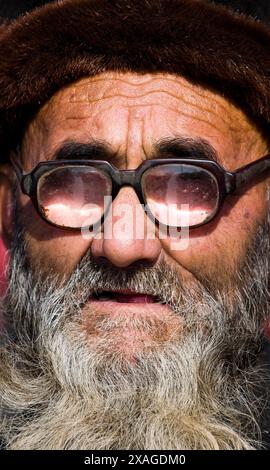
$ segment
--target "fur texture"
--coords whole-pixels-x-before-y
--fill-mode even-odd
[[[264,128],[270,124],[270,34],[265,26],[244,16],[231,13],[226,7],[214,5],[201,0],[64,0],[37,9],[0,29],[0,131],[1,161],[5,160],[11,147],[17,144],[27,123],[42,104],[60,88],[83,77],[92,75],[108,70],[131,70],[137,72],[166,72],[182,75],[194,82],[212,88],[237,104]]]
[[[213,2],[212,3],[224,5],[232,9],[245,14],[269,23],[270,21],[270,5],[269,0],[259,0],[253,1],[255,0],[209,0]]]

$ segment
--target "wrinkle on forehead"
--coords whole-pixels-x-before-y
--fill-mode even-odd
[[[239,132],[239,128],[245,127],[250,125],[249,121],[242,111],[237,108],[231,103],[218,94],[191,83],[181,77],[170,75],[159,74],[153,75],[149,74],[143,75],[138,75],[129,73],[123,74],[112,73],[110,74],[103,74],[99,76],[82,80],[63,89],[54,96],[51,105],[55,100],[55,105],[60,103],[65,104],[74,104],[78,105],[82,102],[83,108],[78,107],[78,110],[85,111],[86,104],[103,103],[106,107],[106,101],[110,100],[121,104],[128,100],[130,105],[135,107],[143,105],[147,106],[152,104],[151,95],[156,96],[158,104],[162,105],[163,101],[168,103],[168,98],[171,98],[170,105],[175,104],[175,109],[179,109],[179,100],[182,106],[181,112],[187,105],[197,116],[202,110],[205,115],[210,114],[215,114],[224,120],[224,122],[230,126],[231,131]]]
[[[187,137],[197,132],[198,136],[209,138],[213,146],[217,148],[225,161],[228,157],[225,147],[231,148],[232,157],[237,161],[241,162],[240,154],[250,155],[249,161],[259,157],[265,152],[267,147],[260,134],[245,114],[231,103],[216,93],[192,84],[181,77],[165,74],[149,74],[141,75],[133,73],[106,73],[101,75],[81,80],[59,91],[43,106],[30,126],[26,135],[25,144],[38,145],[40,157],[44,159],[49,147],[51,151],[64,136],[65,132],[79,137],[83,140],[90,137],[91,132],[100,133],[106,139],[106,126],[113,126],[112,120],[119,120],[119,126],[126,127],[126,131],[119,131],[115,141],[116,151],[122,146],[122,151],[132,151],[132,145],[140,145],[145,152],[151,144],[151,137],[153,130],[157,133],[158,128],[164,133],[170,131],[171,135],[183,133]],[[220,151],[224,146],[224,156]]]

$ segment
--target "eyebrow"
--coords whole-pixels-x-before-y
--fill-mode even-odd
[[[203,159],[217,161],[218,157],[217,153],[213,146],[207,141],[201,138],[172,137],[161,139],[154,143],[153,148],[153,152],[149,155],[149,159],[158,158],[156,159],[169,158]],[[127,156],[114,152],[106,142],[99,140],[93,140],[85,143],[71,140],[67,140],[61,145],[52,156],[52,159],[59,160],[70,160],[74,159],[91,160],[105,160],[110,162],[125,161]]]
[[[94,140],[85,143],[69,140],[63,143],[56,151],[53,155],[52,158],[56,160],[85,159],[95,159],[112,160],[115,155],[115,151],[114,153],[107,144],[102,141],[98,140]]]
[[[209,160],[218,161],[218,156],[217,152],[211,144],[207,140],[200,138],[175,137],[173,138],[167,138],[159,140],[154,146],[155,150],[155,154],[159,156],[158,158],[167,157],[175,157],[191,159],[204,159]]]

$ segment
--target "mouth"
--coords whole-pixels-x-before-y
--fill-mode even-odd
[[[152,304],[157,303],[161,304],[162,303],[157,296],[151,295],[144,293],[138,293],[133,291],[127,290],[118,290],[114,291],[106,290],[96,291],[92,294],[90,300],[98,302],[109,302],[122,303],[145,304]]]

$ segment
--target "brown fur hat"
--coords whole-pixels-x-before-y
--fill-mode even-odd
[[[167,72],[181,75],[193,82],[217,91],[240,107],[263,129],[268,131],[270,124],[270,33],[265,25],[246,16],[236,14],[224,7],[201,0],[62,0],[39,8],[8,23],[3,23],[0,32],[0,136],[1,162],[5,161],[11,148],[17,145],[27,124],[43,103],[62,87],[81,78],[109,70],[144,72]]]

